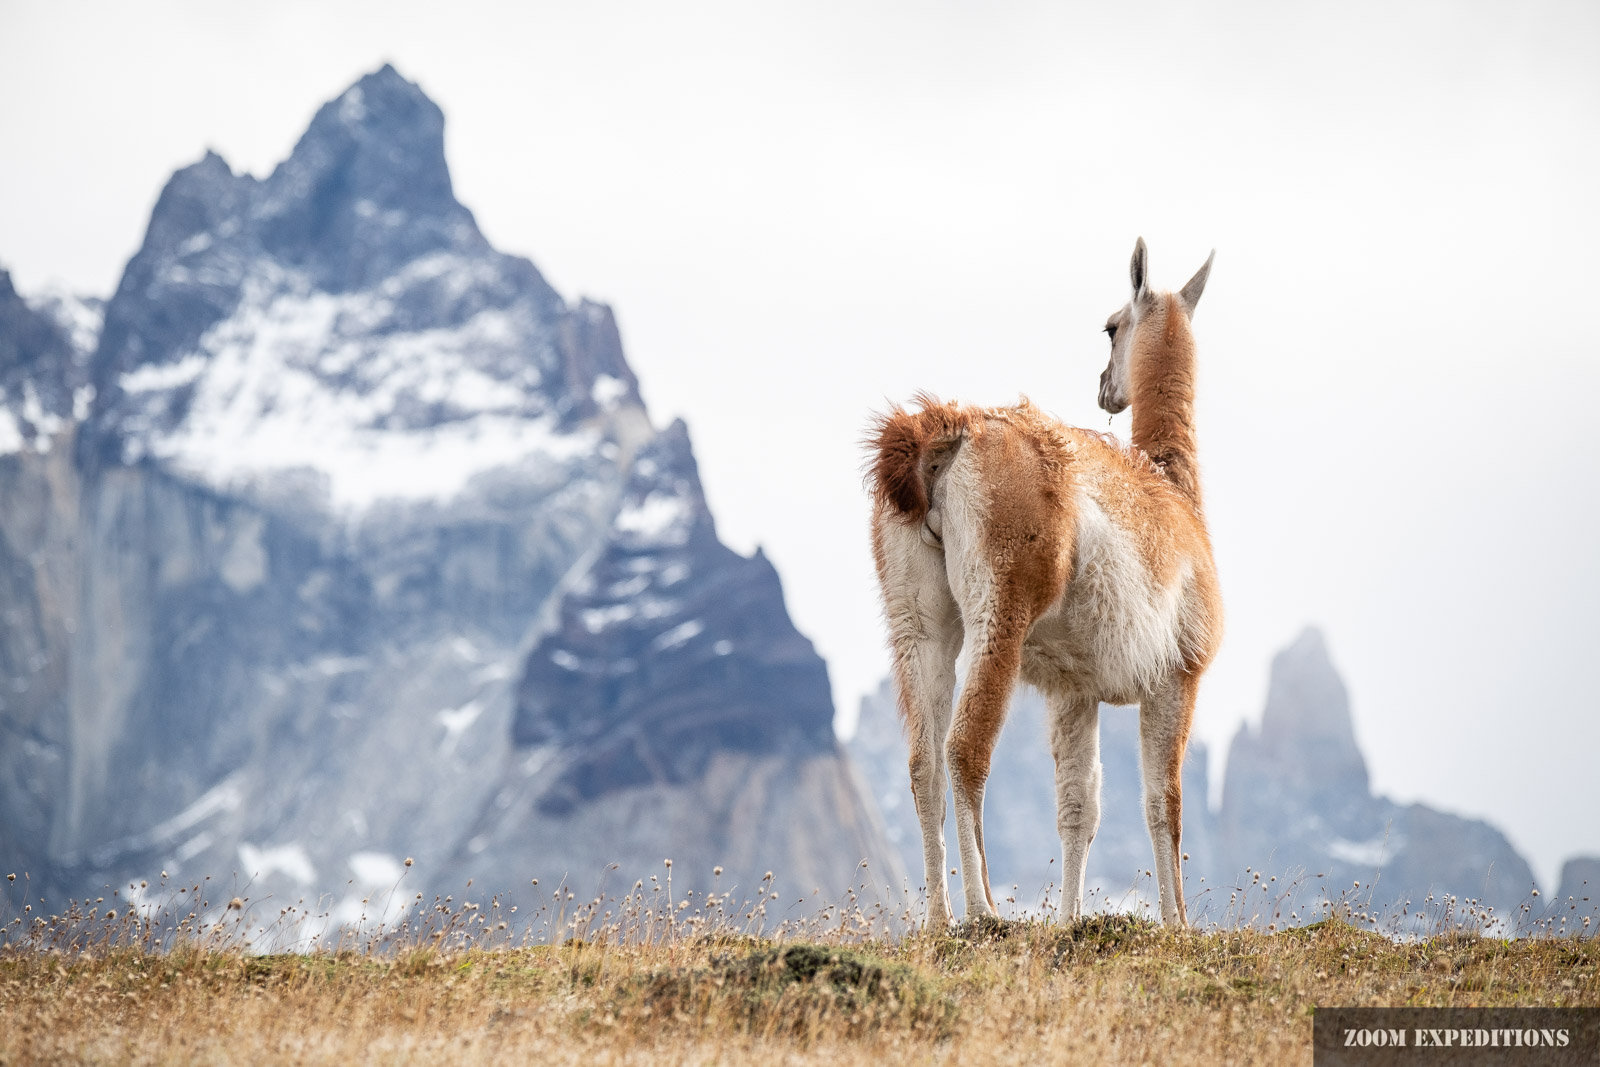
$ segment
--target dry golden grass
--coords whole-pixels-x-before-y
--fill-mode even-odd
[[[1319,1005],[1600,1006],[1600,941],[1542,936],[1505,941],[1453,932],[1426,940],[1395,941],[1337,920],[1278,933],[1169,931],[1123,915],[1091,917],[1073,925],[990,921],[951,934],[895,938],[832,935],[830,944],[671,928],[648,940],[604,936],[551,946],[416,945],[258,956],[234,946],[183,941],[157,951],[106,942],[63,952],[39,942],[0,949],[0,1062],[1309,1063],[1312,1010]],[[451,945],[451,938],[424,938],[422,944]]]

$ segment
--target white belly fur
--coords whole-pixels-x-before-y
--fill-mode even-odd
[[[1076,565],[1063,593],[1034,626],[1024,651],[1024,674],[1035,684],[1049,689],[1062,684],[1113,703],[1138,702],[1182,662],[1186,596],[1192,567],[1186,562],[1168,588],[1156,583],[1129,533],[1117,526],[1088,490],[1080,491],[1076,511]]]

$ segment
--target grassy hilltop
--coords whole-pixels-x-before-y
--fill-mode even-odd
[[[1548,935],[1500,941],[1453,930],[1427,939],[1396,941],[1339,918],[1285,931],[1170,931],[1130,916],[1095,916],[1070,925],[988,920],[939,935],[869,936],[859,910],[791,926],[777,939],[734,933],[734,924],[678,919],[676,909],[635,909],[631,931],[583,922],[587,934],[553,946],[515,945],[494,913],[439,901],[431,931],[419,926],[408,943],[373,941],[300,954],[257,955],[219,937],[218,926],[163,943],[123,912],[33,923],[44,936],[0,950],[0,1064],[47,1062],[540,1063],[893,1063],[1308,1062],[1315,1005],[1600,1005],[1600,941]]]

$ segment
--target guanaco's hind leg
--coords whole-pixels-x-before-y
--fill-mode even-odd
[[[1048,695],[1050,745],[1055,764],[1056,812],[1062,851],[1060,918],[1065,921],[1081,916],[1088,851],[1099,826],[1102,773],[1099,755],[1098,700],[1075,693],[1052,693]]]
[[[923,842],[929,929],[941,929],[951,920],[944,835],[946,784],[946,742],[951,723],[956,661],[964,634],[959,613],[949,588],[943,552],[926,544],[918,532],[880,514],[874,522],[878,567],[892,649],[894,678],[908,737],[910,784]]]
[[[968,631],[966,675],[950,735],[950,769],[968,917],[995,913],[983,846],[982,807],[992,754],[1019,674],[1024,643],[1032,626],[1062,592],[1071,556],[1069,516],[1033,441],[1022,434],[997,429],[950,469],[944,532],[947,570]]]
[[[981,619],[972,628],[967,671],[950,734],[950,769],[967,917],[996,914],[983,847],[982,824],[983,800],[993,749],[1003,724],[1020,665],[1022,645],[1032,618]]]
[[[1198,675],[1180,669],[1140,706],[1140,742],[1146,816],[1153,847],[1162,920],[1166,925],[1187,925],[1182,885],[1181,852],[1182,804],[1182,767],[1197,694]]]

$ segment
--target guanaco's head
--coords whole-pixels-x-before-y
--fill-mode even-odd
[[[1137,240],[1130,266],[1132,295],[1128,303],[1108,318],[1104,329],[1110,338],[1111,350],[1109,362],[1100,379],[1099,404],[1108,413],[1115,415],[1127,409],[1132,397],[1131,353],[1135,350],[1135,336],[1150,329],[1161,330],[1168,303],[1148,285],[1148,252],[1142,237]],[[1176,295],[1175,305],[1187,317],[1191,317],[1205,287],[1214,256],[1214,250],[1203,265]]]

